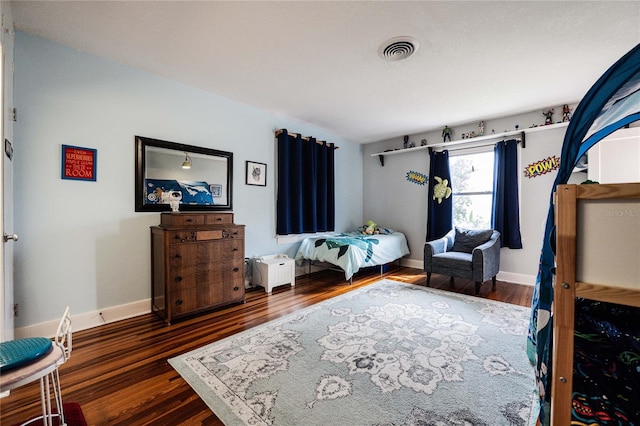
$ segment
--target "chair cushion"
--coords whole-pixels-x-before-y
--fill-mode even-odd
[[[432,263],[434,271],[436,271],[441,274],[447,274],[447,272],[463,270],[466,271],[471,272],[472,268],[472,255],[467,253],[450,251],[432,256]]]
[[[489,240],[493,234],[493,230],[471,230],[456,227],[455,237],[452,251],[467,253],[472,253],[473,249]]]
[[[42,337],[37,337],[33,338],[27,338],[8,341],[0,343],[0,371],[2,372],[25,365],[45,355],[51,351],[52,347],[52,340]]]

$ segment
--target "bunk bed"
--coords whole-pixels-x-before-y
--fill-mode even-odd
[[[555,193],[556,253],[556,279],[554,285],[553,322],[553,353],[551,405],[551,424],[559,426],[574,425],[627,425],[640,424],[640,407],[637,402],[640,391],[640,183],[623,184],[559,185]],[[606,353],[611,349],[617,350],[618,354]]]

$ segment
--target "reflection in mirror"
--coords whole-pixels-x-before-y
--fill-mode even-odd
[[[232,153],[136,136],[136,211],[170,211],[172,205],[180,210],[231,210],[232,180]]]

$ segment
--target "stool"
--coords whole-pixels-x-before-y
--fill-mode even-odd
[[[41,396],[42,418],[44,426],[53,426],[53,417],[60,416],[60,425],[65,425],[58,368],[68,359],[71,351],[71,322],[69,314],[69,308],[67,307],[57,330],[53,345],[50,339],[42,338],[34,338],[20,339],[0,343],[0,392],[10,391],[39,379]],[[50,391],[53,387],[53,397],[59,414],[53,414]]]

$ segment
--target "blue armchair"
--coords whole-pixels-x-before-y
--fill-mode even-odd
[[[496,277],[500,267],[500,232],[493,230],[467,230],[460,228],[454,228],[443,237],[437,240],[426,242],[424,248],[424,268],[427,275],[427,286],[430,285],[431,274],[435,273],[450,276],[452,284],[455,277],[471,280],[475,281],[475,293],[478,294],[482,284],[491,277],[494,289],[496,284]]]

